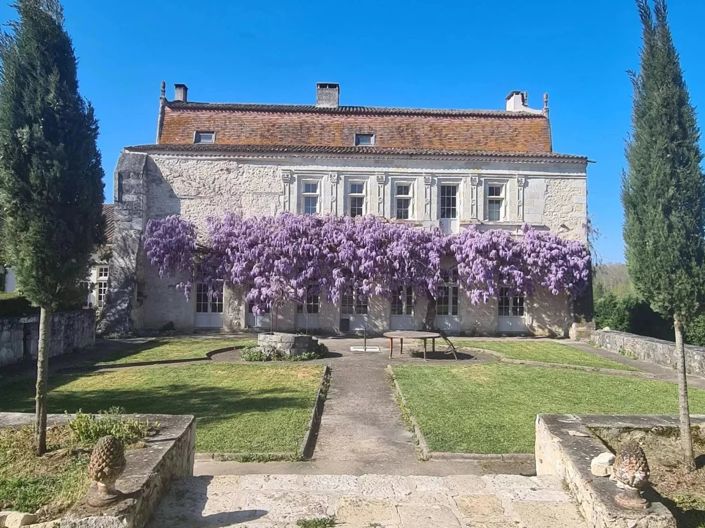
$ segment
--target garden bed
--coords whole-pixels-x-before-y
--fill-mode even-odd
[[[660,496],[659,500],[669,509],[676,519],[679,528],[705,528],[705,468],[702,463],[705,458],[705,432],[699,427],[693,427],[694,450],[696,459],[700,461],[700,465],[696,471],[690,472],[686,471],[682,463],[679,432],[676,423],[669,427],[660,424],[653,427],[648,427],[648,421],[644,421],[647,428],[617,427],[590,427],[591,431],[612,451],[616,452],[619,446],[627,440],[636,440],[645,452],[651,472],[650,479],[653,489]]]

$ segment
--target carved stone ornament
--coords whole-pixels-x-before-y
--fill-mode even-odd
[[[641,490],[648,486],[650,470],[644,451],[636,441],[631,440],[622,444],[617,451],[612,470],[612,480],[616,481],[618,487],[623,490],[615,496],[615,502],[626,509],[644,509],[649,507],[650,503],[642,497]]]
[[[114,488],[116,481],[125,470],[126,462],[123,443],[114,436],[109,435],[99,438],[92,452],[87,470],[89,478],[95,483],[97,492],[88,499],[91,506],[106,506],[121,499],[123,494]]]

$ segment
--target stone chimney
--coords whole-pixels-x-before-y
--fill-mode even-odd
[[[528,102],[528,96],[527,92],[515,90],[509,93],[506,98],[506,111],[511,112],[529,111]]]
[[[339,104],[340,87],[338,83],[317,83],[316,104],[317,107],[328,108],[338,108]]]
[[[178,83],[174,85],[174,100],[182,102],[188,102],[188,89],[187,85]]]

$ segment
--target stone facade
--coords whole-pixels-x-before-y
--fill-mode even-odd
[[[355,107],[287,110],[270,106],[226,105],[162,101],[159,144],[125,148],[115,172],[115,229],[108,301],[99,329],[106,334],[159,329],[170,323],[183,332],[201,328],[241,329],[252,326],[278,330],[368,331],[375,334],[391,328],[419,329],[425,320],[426,302],[414,298],[412,315],[392,316],[389,300],[370,298],[367,315],[346,317],[322,296],[316,314],[297,313],[296,306],[287,306],[260,317],[248,312],[243,293],[225,285],[220,315],[198,313],[196,294],[187,302],[177,286],[185,277],[159,278],[141,250],[141,238],[147,219],[177,214],[194,223],[203,235],[207,218],[231,212],[248,216],[304,212],[304,202],[313,195],[317,214],[349,215],[353,190],[362,201],[362,213],[398,219],[397,204],[401,185],[408,203],[408,214],[397,220],[454,233],[473,225],[481,230],[502,228],[519,235],[525,223],[572,240],[586,241],[586,157],[557,155],[550,150],[547,113],[525,107],[523,97],[518,112],[430,111],[422,110],[368,109],[385,128],[364,130],[378,134],[374,149],[338,147],[363,118]],[[473,307],[461,290],[458,296],[458,314],[437,317],[437,325],[450,333],[491,334],[499,332],[565,336],[573,320],[568,300],[540,291],[525,301],[525,315],[508,322],[498,315],[497,300]],[[350,124],[340,135],[331,135],[331,145],[274,148],[252,127],[251,146],[238,144],[249,139],[227,128],[235,122],[229,113],[261,116],[250,125],[258,128],[273,119],[281,131],[309,117],[311,128],[322,119],[334,129],[342,119]],[[458,134],[479,134],[496,152],[441,151],[442,130],[455,130]],[[412,147],[407,125],[422,120],[416,132],[424,130],[439,137],[423,139],[439,151],[399,150],[401,137]],[[450,220],[441,212],[441,188],[455,192],[455,209]],[[215,145],[189,145],[198,130],[212,130]],[[490,189],[501,192],[498,212],[490,213]],[[395,149],[384,149],[384,137],[395,137]],[[536,134],[541,148],[529,149]],[[449,148],[462,148],[448,139]]]
[[[51,357],[73,352],[94,345],[95,341],[95,311],[88,309],[53,314],[49,347],[49,356]],[[15,364],[27,360],[36,359],[37,353],[39,333],[39,315],[27,317],[0,318],[0,366]]]
[[[591,332],[589,339],[591,343],[601,348],[633,358],[676,369],[677,365],[677,360],[675,348],[675,343],[645,336],[609,330],[598,330]],[[688,374],[705,375],[705,348],[686,344],[686,369]]]

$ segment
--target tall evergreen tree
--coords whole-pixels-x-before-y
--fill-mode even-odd
[[[96,144],[98,128],[92,107],[79,96],[75,56],[71,41],[63,26],[63,14],[58,0],[19,0],[16,6],[20,19],[12,24],[10,33],[3,35],[0,57],[2,66],[0,83],[0,211],[3,217],[1,239],[3,257],[16,273],[20,290],[30,301],[40,307],[40,331],[37,363],[36,408],[37,453],[42,455],[46,449],[46,434],[48,358],[47,350],[51,329],[51,314],[75,294],[77,284],[87,276],[90,254],[102,238],[103,226],[101,210],[103,195],[101,159]]]
[[[666,0],[655,0],[653,12],[647,0],[636,0],[644,30],[640,72],[634,76],[633,132],[627,148],[628,172],[623,180],[622,197],[625,210],[624,234],[628,269],[637,291],[656,311],[674,321],[679,388],[680,430],[685,465],[692,469],[694,465],[687,392],[683,330],[701,306],[704,291],[703,268],[705,253],[703,238],[705,227],[705,182],[700,164],[702,156],[699,146],[699,131],[668,24]]]

